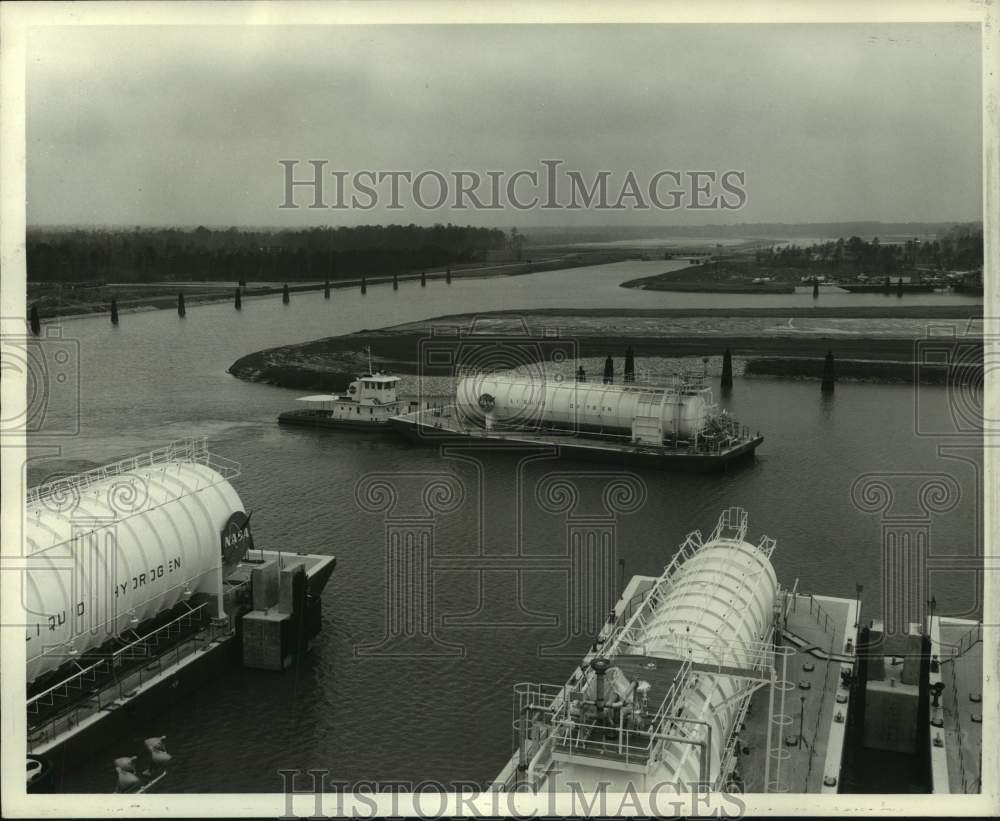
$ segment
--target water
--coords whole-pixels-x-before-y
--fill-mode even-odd
[[[164,789],[182,792],[280,791],[279,768],[326,768],[339,780],[489,780],[511,753],[511,684],[522,680],[563,682],[590,642],[586,625],[575,631],[567,614],[569,512],[545,510],[536,497],[551,472],[568,475],[580,489],[579,512],[600,513],[604,488],[616,478],[603,466],[525,458],[527,453],[440,454],[378,434],[280,429],[274,419],[298,393],[239,381],[224,372],[237,357],[253,350],[448,313],[532,306],[638,306],[691,304],[792,305],[800,296],[661,294],[617,288],[616,281],[664,269],[664,263],[629,263],[518,278],[418,284],[335,292],[330,302],[317,294],[250,301],[237,313],[227,304],[192,307],[183,321],[172,310],[125,315],[116,329],[102,316],[62,323],[62,345],[79,346],[79,409],[72,389],[54,389],[44,422],[49,433],[79,428],[78,435],[35,437],[28,474],[32,482],[60,469],[136,453],[184,436],[208,435],[213,450],[244,465],[235,485],[253,515],[255,542],[264,547],[337,554],[338,567],[324,597],[324,628],[315,650],[301,668],[284,674],[234,670],[93,757],[93,764],[67,775],[65,791],[105,791],[114,786],[110,758],[135,750],[146,735],[167,735],[175,757]],[[863,473],[893,471],[894,514],[919,512],[917,488],[931,473],[952,475],[961,492],[952,510],[928,519],[934,565],[930,583],[940,612],[978,614],[974,577],[948,569],[947,557],[974,553],[980,516],[975,466],[960,458],[977,454],[982,440],[955,432],[955,398],[942,388],[841,383],[832,399],[822,399],[817,383],[738,379],[727,405],[732,413],[767,436],[755,462],[721,475],[636,474],[646,494],[643,507],[586,527],[610,527],[627,573],[658,574],[688,530],[710,530],[723,506],[738,504],[750,510],[752,537],[767,533],[779,541],[773,560],[781,582],[818,593],[851,596],[862,581],[865,601],[877,608],[880,596],[882,519],[853,505],[850,487]],[[396,517],[420,512],[421,487],[437,475],[460,485],[465,493],[455,510],[433,516],[433,595],[429,615],[439,642],[429,649],[464,654],[412,657],[356,654],[358,647],[377,646],[386,633],[386,514],[363,511],[354,493],[358,479],[370,473],[393,474],[400,494]],[[904,301],[949,301],[939,295],[906,296]],[[944,459],[940,445],[968,447]],[[852,305],[882,298],[851,296]]]

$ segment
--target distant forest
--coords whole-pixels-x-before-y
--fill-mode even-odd
[[[908,222],[904,223],[887,223],[872,221],[825,223],[741,223],[706,225],[672,225],[584,226],[566,227],[536,226],[527,231],[527,238],[530,243],[552,245],[585,242],[625,241],[643,239],[660,240],[698,238],[703,240],[741,238],[787,238],[848,237],[855,235],[866,237],[897,237],[934,235],[939,236],[955,225],[955,221],[940,223]]]
[[[881,244],[878,237],[869,242],[856,236],[806,247],[792,245],[781,248],[758,251],[755,258],[759,264],[776,268],[812,268],[818,271],[891,274],[901,270],[912,270],[918,267],[931,267],[941,270],[972,270],[983,266],[983,229],[977,226],[954,226],[937,239],[930,241],[907,240],[902,243]]]
[[[150,228],[120,229],[29,229],[27,236],[27,278],[29,282],[75,281],[145,282],[169,280],[244,281],[283,281],[349,278],[357,276],[484,261],[487,251],[509,247],[510,241],[502,230],[448,225],[430,227],[391,225],[285,230]]]

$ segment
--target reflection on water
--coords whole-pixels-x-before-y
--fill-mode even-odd
[[[711,528],[723,506],[740,504],[750,511],[752,536],[768,533],[779,541],[773,558],[780,581],[806,590],[853,597],[855,582],[864,582],[866,603],[874,609],[880,598],[882,518],[851,503],[851,484],[869,472],[954,475],[963,491],[953,510],[928,518],[934,567],[930,582],[941,612],[960,613],[979,606],[970,574],[949,571],[940,556],[972,552],[980,514],[975,466],[961,459],[978,452],[980,438],[956,435],[948,391],[900,385],[839,384],[832,399],[822,397],[817,383],[738,379],[724,403],[733,414],[766,436],[756,461],[723,474],[706,476],[641,472],[645,504],[636,512],[607,511],[605,488],[616,476],[605,467],[548,459],[544,453],[449,451],[413,447],[386,435],[279,429],[274,420],[297,393],[238,381],[224,372],[237,357],[252,350],[445,313],[551,304],[624,305],[672,304],[701,295],[651,294],[616,288],[617,279],[652,272],[663,263],[630,263],[515,279],[456,281],[453,286],[372,287],[364,299],[354,292],[294,296],[289,307],[274,299],[247,301],[241,313],[226,305],[192,307],[184,321],[171,311],[123,316],[118,329],[99,317],[63,323],[63,336],[80,346],[79,435],[38,438],[33,443],[31,473],[37,479],[67,459],[104,461],[190,435],[208,435],[213,450],[244,465],[235,485],[253,515],[255,539],[261,546],[337,554],[338,567],[325,595],[323,634],[304,666],[285,675],[236,669],[142,727],[111,749],[95,752],[92,766],[68,776],[65,791],[102,791],[114,786],[110,760],[149,735],[168,735],[174,759],[166,788],[173,791],[274,791],[281,788],[278,768],[326,768],[338,779],[491,779],[511,751],[510,691],[516,680],[564,681],[592,638],[587,624],[570,620],[572,513],[543,494],[548,473],[561,473],[579,489],[579,509],[600,516],[628,573],[658,574],[688,530]],[[424,614],[437,642],[424,657],[357,656],[356,647],[379,645],[386,635],[386,538],[395,516],[418,516],[432,538],[431,582]],[[398,475],[399,509],[375,514],[359,508],[355,483],[370,473]],[[421,512],[423,485],[441,476],[460,484],[463,494],[454,510]],[[47,424],[72,430],[74,398],[54,395]],[[960,446],[948,459],[937,450],[944,441]]]

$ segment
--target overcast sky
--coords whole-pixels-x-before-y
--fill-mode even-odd
[[[457,222],[506,227],[568,224],[686,224],[781,221],[961,221],[981,219],[981,73],[979,27],[937,24],[878,26],[595,26],[243,27],[83,27],[34,29],[29,40],[27,86],[28,224],[314,225],[377,222]],[[602,168],[613,172],[608,187],[616,193],[630,168],[643,184],[659,170],[744,170],[747,205],[738,211],[422,211],[277,209],[284,198],[282,159],[324,159],[336,170],[541,171],[540,160],[557,158],[589,177]]]

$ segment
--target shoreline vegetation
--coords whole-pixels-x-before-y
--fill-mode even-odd
[[[790,243],[769,242],[755,247],[726,247],[722,245],[694,254],[665,252],[664,259],[687,259],[691,264],[684,268],[622,282],[622,287],[658,291],[723,293],[756,293],[787,294],[802,286],[814,287],[814,296],[818,296],[820,286],[842,285],[847,289],[872,289],[901,294],[911,290],[950,289],[982,296],[983,235],[982,226],[956,225],[930,239],[911,236],[902,241],[880,242],[878,235],[867,241],[857,236],[812,244],[806,247]]]
[[[497,228],[437,224],[428,226],[390,224],[292,229],[256,228],[191,228],[123,227],[89,228],[33,227],[26,231],[27,301],[40,320],[73,315],[110,312],[113,299],[121,312],[175,307],[182,291],[187,304],[235,300],[237,288],[241,299],[291,292],[344,288],[423,278],[433,280],[459,277],[517,275],[619,261],[635,256],[631,249],[609,248],[580,249],[527,246],[526,238],[516,227],[507,232]]]
[[[187,305],[235,301],[238,288],[240,300],[303,291],[377,285],[402,280],[517,275],[638,259],[689,260],[689,267],[620,283],[623,288],[734,294],[790,294],[804,284],[824,287],[834,281],[864,288],[891,276],[893,294],[912,288],[946,287],[975,296],[982,296],[982,225],[843,223],[829,225],[694,227],[687,229],[648,226],[631,229],[533,229],[531,234],[470,226],[370,225],[297,229],[253,228],[104,228],[32,227],[26,232],[27,302],[38,321],[109,312],[113,300],[121,313],[175,307],[182,292]],[[884,242],[857,237],[800,245],[766,236],[831,236],[843,232],[884,230]],[[652,232],[662,242],[651,245],[639,236]]]
[[[914,355],[920,336],[864,336],[860,333],[828,334],[820,332],[797,335],[730,333],[659,335],[638,329],[633,332],[622,332],[621,319],[639,313],[620,310],[562,311],[547,309],[534,315],[561,318],[560,338],[572,342],[579,359],[622,357],[627,346],[632,346],[637,357],[689,361],[697,367],[705,357],[719,357],[728,348],[743,364],[746,377],[821,378],[825,354],[832,350],[836,357],[838,379],[880,382],[915,382],[943,385],[949,378],[949,366],[914,366]],[[501,327],[505,318],[516,328],[530,312],[492,312],[488,314],[444,316],[402,326],[370,330],[253,352],[240,358],[230,366],[227,372],[243,380],[302,390],[339,391],[368,367],[366,348],[371,348],[376,369],[401,375],[446,376],[448,371],[419,364],[422,348],[436,327],[469,328],[479,322],[478,331],[465,337],[473,345],[477,334],[517,337],[517,332]],[[980,336],[963,336],[941,344],[952,347],[964,366],[963,378],[982,379],[982,341]],[[972,314],[951,309],[937,311],[913,308],[905,312],[882,309],[880,316],[930,318],[918,315],[931,313],[934,318],[972,318]],[[691,316],[691,312],[642,311],[642,316],[670,318],[679,313]],[[757,312],[765,317],[790,316],[787,310]],[[732,310],[719,309],[711,315],[728,318]],[[854,311],[839,316],[856,317]],[[604,318],[619,320],[601,324]]]

